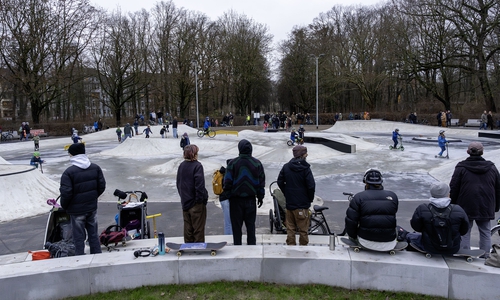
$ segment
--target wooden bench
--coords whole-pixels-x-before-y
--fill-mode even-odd
[[[481,124],[481,119],[468,119],[466,123],[463,125],[466,127],[477,127],[478,127],[478,129]]]
[[[450,120],[451,126],[459,126],[459,119],[452,119]]]
[[[31,137],[32,137],[36,135],[40,136],[41,137],[47,137],[48,135],[49,134],[45,132],[44,129],[31,129],[30,132]]]

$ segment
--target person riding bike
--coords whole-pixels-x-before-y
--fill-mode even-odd
[[[209,130],[211,126],[210,120],[208,116],[207,116],[204,123],[204,128],[205,134],[208,134]]]

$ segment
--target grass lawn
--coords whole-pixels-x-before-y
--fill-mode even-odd
[[[283,300],[292,299],[316,300],[323,299],[374,299],[387,300],[436,299],[445,299],[443,298],[419,295],[407,293],[383,292],[367,290],[350,290],[322,285],[288,285],[269,283],[245,282],[215,282],[192,285],[163,285],[143,287],[130,290],[124,290],[106,293],[102,293],[79,297],[69,298],[68,299],[118,300],[137,299],[145,300],[154,299],[185,300],[188,299],[212,299],[216,300],[225,299],[254,299],[258,300],[275,299]]]

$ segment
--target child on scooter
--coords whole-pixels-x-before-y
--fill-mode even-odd
[[[445,137],[444,130],[440,130],[439,133],[438,140],[438,144],[441,149],[441,150],[437,156],[435,157],[443,157],[442,155],[445,150],[446,150],[446,146],[448,143],[448,142]]]
[[[292,145],[295,145],[295,142],[296,138],[298,135],[295,129],[296,128],[292,128],[290,136],[290,140],[292,141]]]
[[[399,133],[399,129],[397,128],[393,131],[392,135],[392,139],[394,143],[393,149],[397,149],[398,142],[398,138],[401,138],[401,135]]]

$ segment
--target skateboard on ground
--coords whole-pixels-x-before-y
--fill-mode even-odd
[[[401,251],[405,249],[408,245],[408,243],[406,242],[398,242],[395,247],[394,249],[386,251],[387,250],[378,251],[380,250],[369,249],[364,247],[358,243],[350,239],[345,237],[341,237],[341,241],[345,244],[352,248],[355,253],[359,253],[361,249],[372,251],[381,252],[387,252],[391,255],[395,255],[397,251]]]
[[[480,256],[485,254],[485,251],[480,249],[460,249],[458,253],[452,254],[432,254],[427,252],[422,249],[418,248],[415,244],[411,243],[410,242],[410,246],[419,252],[425,254],[426,258],[430,258],[434,255],[454,256],[455,257],[464,257],[468,263],[472,262],[475,258],[479,258]]]
[[[166,245],[170,250],[174,250],[177,251],[177,256],[181,256],[183,252],[195,252],[197,251],[202,252],[206,251],[211,253],[211,257],[216,255],[218,250],[222,249],[227,243],[228,242],[212,243],[185,243],[183,244],[167,242]]]

